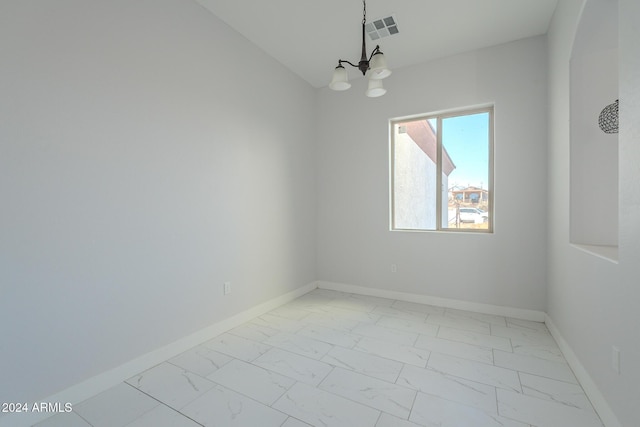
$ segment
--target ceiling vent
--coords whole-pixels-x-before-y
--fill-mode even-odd
[[[371,40],[373,41],[399,33],[397,21],[393,15],[383,18],[376,19],[371,21],[366,24],[365,29]]]

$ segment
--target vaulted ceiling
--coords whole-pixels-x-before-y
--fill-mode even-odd
[[[368,54],[378,43],[392,69],[408,66],[464,52],[546,33],[558,0],[368,0],[367,5],[367,22],[393,15],[400,33],[374,41],[366,37]],[[357,63],[360,57],[363,2],[358,0],[196,0],[235,30],[315,87],[322,87],[328,84],[338,59],[345,59]],[[349,71],[350,78],[358,77],[359,71],[354,69]]]

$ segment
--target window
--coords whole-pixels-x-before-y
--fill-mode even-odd
[[[491,232],[493,228],[493,198],[492,189],[493,181],[493,106],[469,110],[391,120],[391,230],[425,230],[479,232]]]

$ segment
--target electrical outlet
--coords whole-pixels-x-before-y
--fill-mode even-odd
[[[392,273],[396,273],[397,271],[397,264],[391,264],[391,271]]]
[[[612,369],[618,374],[620,374],[620,350],[616,346],[612,346],[612,360],[611,358]]]
[[[231,293],[231,282],[224,282],[224,295],[227,295]]]

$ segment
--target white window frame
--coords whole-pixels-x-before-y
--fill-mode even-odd
[[[494,133],[495,120],[493,104],[457,109],[391,119],[389,123],[389,140],[390,178],[389,182],[390,206],[390,231],[418,232],[439,232],[492,234],[494,230]],[[488,211],[488,229],[447,228],[442,226],[443,199],[441,191],[436,193],[436,229],[418,229],[396,228],[394,215],[395,209],[394,189],[395,165],[395,149],[394,144],[395,126],[404,122],[436,119],[437,123],[437,143],[436,188],[442,188],[442,161],[443,157],[442,126],[442,120],[447,118],[486,113],[489,115],[488,144]]]

